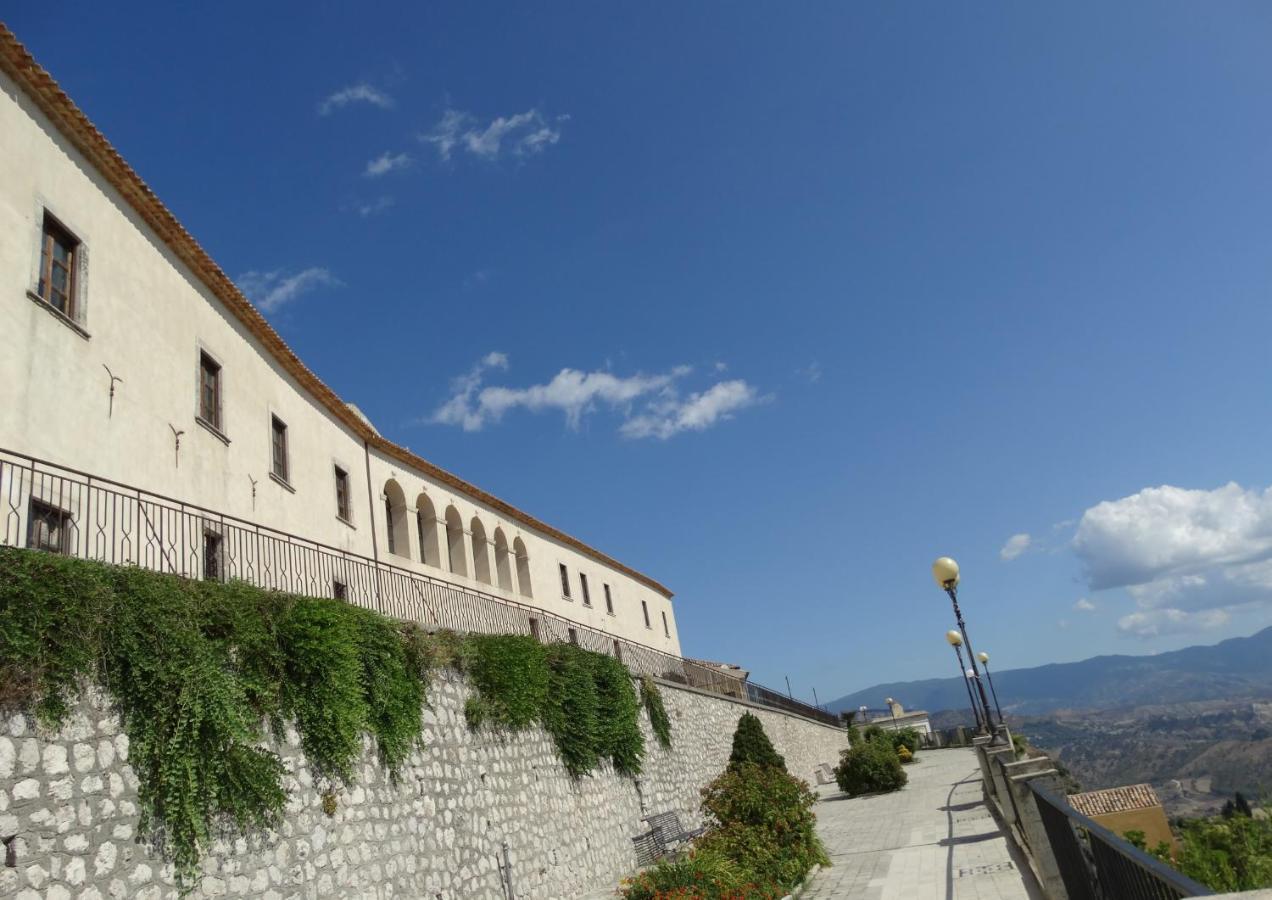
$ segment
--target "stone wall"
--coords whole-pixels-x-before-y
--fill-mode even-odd
[[[568,898],[611,887],[636,866],[630,837],[642,830],[641,815],[676,809],[686,825],[699,822],[698,793],[725,766],[738,716],[749,707],[756,713],[792,772],[809,780],[817,763],[834,763],[846,742],[844,732],[796,717],[664,683],[661,690],[673,725],[673,749],[661,751],[641,714],[648,749],[643,773],[637,781],[615,775],[608,767],[575,783],[559,764],[550,736],[537,729],[517,735],[469,732],[462,713],[469,686],[454,673],[439,673],[430,689],[423,748],[413,754],[397,785],[390,784],[367,747],[355,784],[339,793],[336,812],[329,816],[293,733],[277,748],[288,766],[289,803],[280,831],[220,842],[204,862],[204,878],[191,897],[303,897],[506,898],[499,862],[506,842],[516,898]],[[137,781],[127,761],[128,740],[104,700],[92,695],[80,703],[68,724],[57,734],[41,733],[22,715],[0,718],[0,839],[15,835],[16,868],[0,867],[0,897],[34,898],[176,898],[171,868],[138,841]]]

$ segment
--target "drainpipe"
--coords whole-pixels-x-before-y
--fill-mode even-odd
[[[383,614],[381,584],[381,575],[379,563],[377,532],[375,526],[375,512],[374,493],[372,487],[369,459],[369,442],[364,438],[364,459],[369,511],[369,525],[372,539],[377,609]]]

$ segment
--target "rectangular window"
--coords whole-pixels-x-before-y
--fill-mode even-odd
[[[614,654],[615,658],[621,662],[623,661],[623,656],[621,643],[618,639],[614,639],[613,644]]]
[[[219,431],[222,427],[221,416],[221,366],[205,353],[200,353],[200,362],[199,417]]]
[[[337,511],[338,517],[346,522],[351,521],[348,473],[337,465],[334,469],[336,491]]]
[[[614,609],[610,586],[607,584],[603,584],[603,589],[607,613],[611,616],[615,614]]]
[[[568,639],[570,644],[577,646],[579,644],[577,630],[572,627],[568,629]]]
[[[571,599],[571,593],[568,570],[565,564],[559,564],[559,570],[561,582],[562,596],[566,599]]]
[[[669,638],[670,636],[668,620],[664,610],[661,614],[662,620],[665,636]]]
[[[30,502],[27,543],[29,548],[56,553],[69,553],[71,548],[71,517],[68,512],[31,498]]]
[[[288,449],[287,442],[287,425],[276,416],[271,416],[271,442],[272,470],[274,475],[285,483],[289,481]]]
[[[586,575],[584,572],[579,574],[582,592],[582,601],[584,606],[591,607],[591,603],[589,587]]]
[[[347,600],[347,587],[345,583],[338,580],[333,580],[333,595],[336,600]]]
[[[38,293],[45,302],[69,318],[75,318],[75,265],[79,242],[46,213],[44,217],[43,225]]]
[[[647,602],[643,600],[641,602],[644,624],[647,629],[651,628],[650,617]]]
[[[212,581],[221,581],[223,576],[222,553],[223,540],[222,536],[211,531],[205,531],[203,536],[204,568],[204,579]]]
[[[534,617],[530,617],[528,621],[531,635],[535,640],[542,642],[538,619]]]

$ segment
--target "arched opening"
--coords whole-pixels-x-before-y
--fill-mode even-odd
[[[525,544],[521,538],[517,537],[513,543],[513,554],[515,558],[518,591],[522,595],[529,598],[533,597],[528,557]]]
[[[384,486],[384,495],[387,541],[387,549],[389,553],[410,558],[409,537],[406,515],[405,495],[399,484],[391,478]]]
[[[457,509],[453,506],[449,506],[446,511],[445,518],[449,563],[450,572],[465,576],[468,575],[464,542],[464,531],[461,517]]]
[[[510,591],[514,591],[510,553],[506,536],[502,528],[497,527],[494,533],[495,566],[497,583],[500,588]]]
[[[416,508],[416,514],[420,561],[427,565],[441,568],[441,561],[438,540],[438,526],[435,508],[428,496],[422,493],[417,497]]]
[[[473,548],[474,568],[474,578],[480,582],[490,584],[491,580],[490,562],[488,544],[485,528],[479,519],[475,515],[470,522],[470,530]]]

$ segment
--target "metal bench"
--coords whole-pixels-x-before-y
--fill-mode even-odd
[[[642,868],[653,864],[665,853],[660,840],[658,831],[656,829],[638,835],[632,838],[636,854],[638,866]]]
[[[704,829],[700,828],[690,831],[684,829],[675,811],[668,811],[643,818],[657,836],[665,853],[691,841],[702,833]]]

